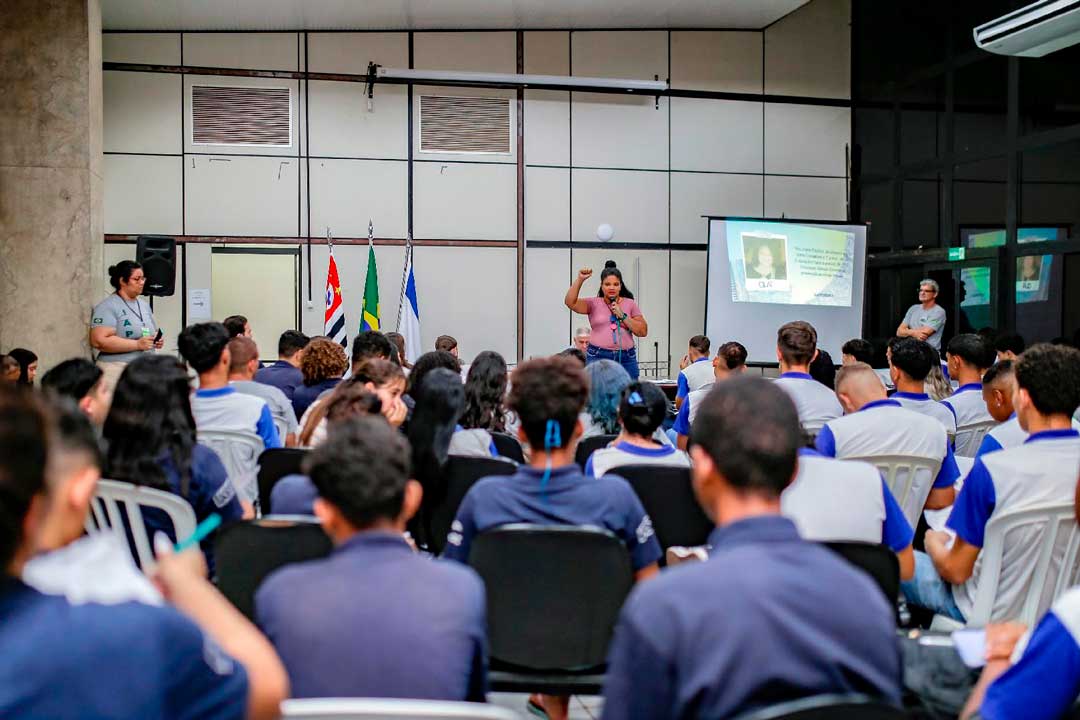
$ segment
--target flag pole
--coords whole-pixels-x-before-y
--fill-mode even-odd
[[[401,327],[402,310],[404,305],[408,279],[408,272],[410,263],[412,248],[411,239],[411,233],[407,233],[406,241],[405,260],[403,267],[403,273],[401,287],[399,297],[399,306],[395,331],[400,331]]]

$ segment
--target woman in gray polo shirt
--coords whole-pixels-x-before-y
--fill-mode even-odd
[[[145,283],[145,275],[141,266],[134,261],[124,260],[109,268],[110,283],[116,291],[93,308],[91,320],[90,344],[98,352],[97,361],[103,372],[103,383],[110,396],[121,373],[128,363],[146,353],[162,347],[164,343],[162,338],[156,337],[158,329],[149,303],[140,297]]]

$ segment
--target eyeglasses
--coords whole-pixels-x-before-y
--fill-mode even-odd
[[[929,293],[933,294],[935,291],[931,289],[920,288],[919,291],[920,295],[922,293]]]
[[[146,279],[145,276],[132,276],[129,281],[130,282],[134,283],[141,282],[145,282]]]

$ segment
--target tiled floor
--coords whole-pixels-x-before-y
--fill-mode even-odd
[[[573,696],[569,708],[569,720],[597,720],[600,716],[603,700],[601,696]],[[529,696],[525,694],[511,693],[488,693],[488,699],[489,703],[512,710],[523,719],[536,720],[536,716],[529,713],[526,709],[526,704]]]

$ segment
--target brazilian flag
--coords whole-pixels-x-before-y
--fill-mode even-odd
[[[360,328],[361,332],[371,330],[380,331],[379,291],[378,287],[376,259],[373,244],[369,243],[369,249],[368,262],[363,296]]]

